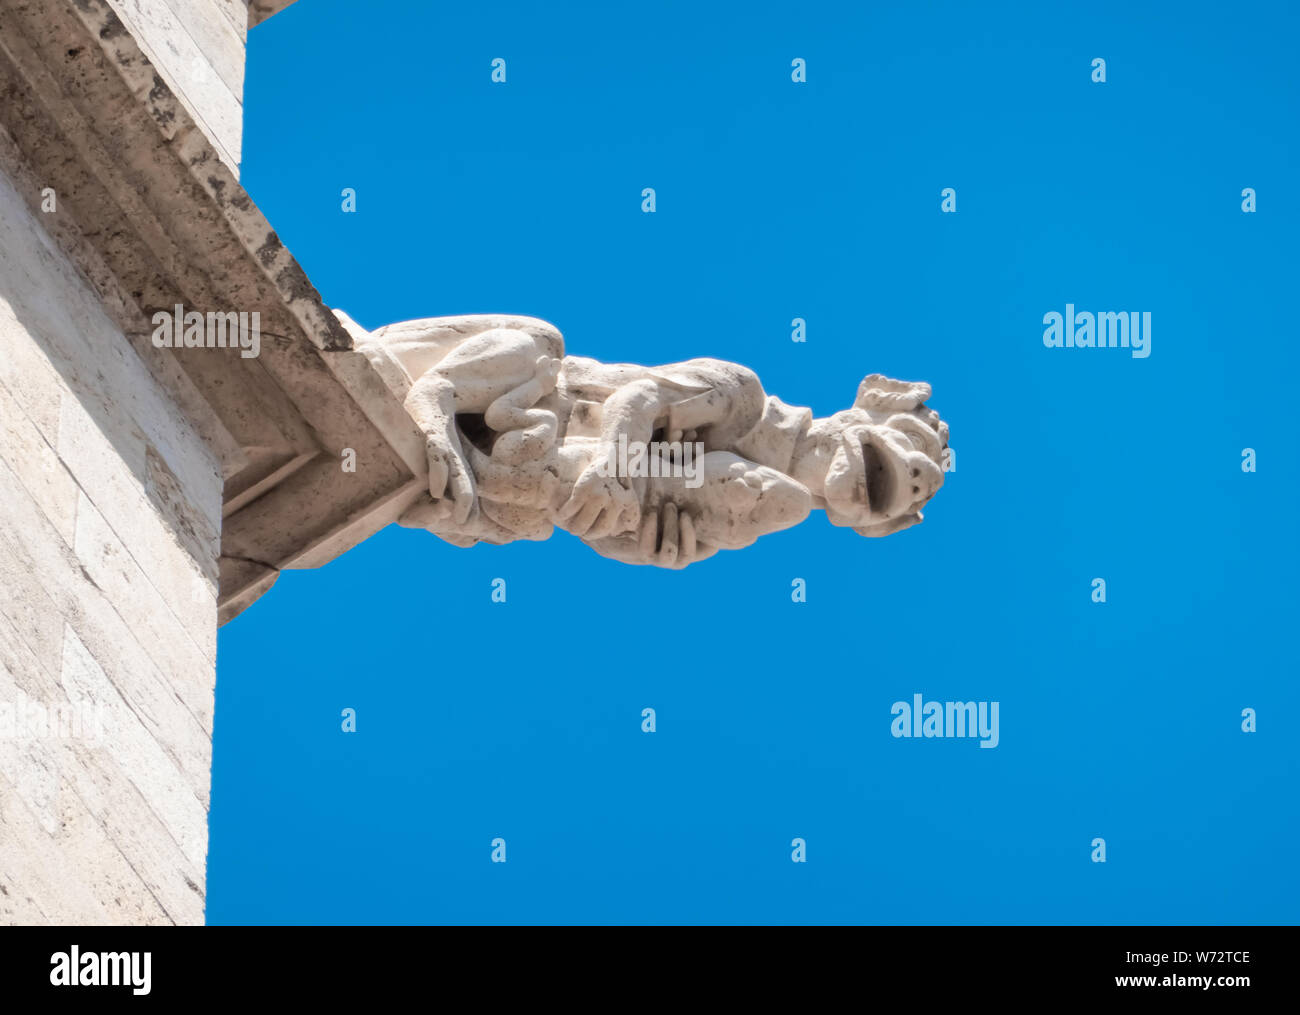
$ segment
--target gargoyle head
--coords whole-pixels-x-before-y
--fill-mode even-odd
[[[923,405],[932,393],[929,384],[902,382],[872,373],[861,382],[852,408],[813,422],[808,434],[815,455],[825,467],[823,494],[827,516],[834,525],[850,527],[863,536],[885,536],[922,521],[921,509],[943,483],[943,456],[948,444],[948,428],[935,411]]]

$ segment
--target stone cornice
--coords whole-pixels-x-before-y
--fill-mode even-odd
[[[423,487],[414,424],[374,405],[383,384],[244,189],[105,0],[0,0],[0,158],[37,210],[45,187],[57,194],[57,212],[43,215],[51,235],[86,278],[111,317],[203,435],[225,475],[220,600],[223,623],[268,589],[282,568],[319,566],[393,520]],[[180,305],[190,311],[260,313],[262,351],[254,360],[225,349],[155,349],[150,340],[153,314]],[[339,458],[346,447],[356,452],[357,472],[342,472]]]
[[[249,15],[248,20],[248,27],[251,28],[257,25],[296,2],[296,0],[248,0]]]

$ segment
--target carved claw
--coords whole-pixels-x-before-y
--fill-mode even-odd
[[[644,512],[638,537],[639,548],[646,562],[669,569],[683,569],[697,558],[698,548],[693,517],[686,511],[678,509],[677,505],[667,501],[656,510]]]
[[[435,502],[443,498],[449,476],[449,468],[440,450],[438,443],[432,438],[426,438],[426,450],[429,472],[428,480],[429,492]]]
[[[640,510],[636,495],[615,478],[601,475],[595,465],[590,465],[579,477],[568,500],[558,511],[557,517],[562,526],[572,533],[591,542],[628,531],[635,531],[640,515]]]
[[[476,506],[476,492],[471,471],[462,457],[434,437],[430,437],[426,444],[429,469],[429,491],[435,505],[451,503],[449,513],[457,525],[463,525],[468,522]]]
[[[536,361],[537,375],[543,395],[550,394],[555,388],[562,366],[562,361],[543,353]]]

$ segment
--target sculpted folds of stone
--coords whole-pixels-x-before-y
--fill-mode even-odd
[[[922,521],[921,509],[941,486],[948,428],[925,403],[931,392],[929,384],[900,382],[873,373],[861,382],[852,406],[823,419],[765,393],[756,374],[741,365],[703,358],[657,367],[606,363],[565,353],[562,334],[540,319],[486,315],[429,319],[390,325],[369,334],[339,313],[359,349],[377,366],[427,440],[428,491],[399,518],[405,526],[424,528],[456,546],[547,539],[557,526],[578,536],[599,553],[624,562],[678,568],[801,522],[814,510],[824,510],[831,522],[865,536],[886,536]]]

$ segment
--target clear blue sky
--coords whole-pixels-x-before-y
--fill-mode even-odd
[[[426,533],[390,528],[319,571],[293,572],[220,634],[207,914],[210,923],[670,922],[1065,923],[1294,922],[1297,917],[1296,453],[1297,15],[1292,5],[665,3],[642,5],[302,1],[249,34],[243,182],[327,301],[371,328],[408,318],[476,312],[528,313],[556,323],[573,354],[653,364],[706,355],[753,366],[770,392],[824,414],[846,407],[866,372],[931,381],[958,460],[920,527],[877,541],[812,520],[678,573],[616,564],[559,531],[548,543],[456,549]],[[1000,744],[892,738],[890,705],[913,696],[1000,702]],[[1065,307],[1152,312],[1153,353],[1044,348],[1042,315]],[[342,708],[358,710],[358,733],[340,732]],[[507,864],[490,863],[492,838],[507,839]],[[793,317],[808,320],[808,343],[790,342]],[[507,60],[507,84],[490,83],[492,58]],[[642,187],[657,189],[657,213],[640,212]],[[957,214],[940,213],[942,188],[957,190]],[[658,732],[640,732],[642,708],[657,709]],[[342,188],[357,189],[357,213],[340,212]],[[792,838],[806,839],[808,863],[791,863]],[[791,603],[792,578],[807,580],[808,602]],[[1242,213],[1242,188],[1256,188],[1258,212]],[[507,604],[490,602],[495,577],[507,579]],[[807,60],[807,83],[790,82],[793,58]],[[1258,733],[1241,732],[1245,707],[1258,710]],[[1093,57],[1107,60],[1107,82],[1090,81]],[[1095,837],[1107,840],[1107,863],[1090,862]],[[1258,472],[1242,473],[1244,447],[1257,450]],[[1091,602],[1095,577],[1107,581],[1107,603]]]

